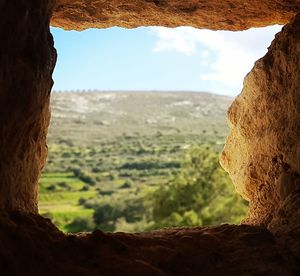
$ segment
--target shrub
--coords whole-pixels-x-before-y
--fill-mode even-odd
[[[91,231],[95,230],[95,225],[92,218],[90,217],[81,218],[79,217],[80,218],[75,218],[71,223],[66,226],[66,228],[68,231],[69,232],[84,232]]]
[[[90,190],[90,186],[86,185],[85,185],[79,190],[82,191],[89,191]]]
[[[46,189],[48,190],[46,191],[51,191],[52,192],[56,191],[56,187],[57,189],[56,185],[52,184],[53,185],[49,185]]]
[[[131,180],[127,180],[119,187],[122,189],[127,189],[132,187],[133,186],[133,182]]]
[[[91,175],[90,175],[78,168],[73,168],[72,171],[74,176],[76,177],[87,184],[92,185],[92,186],[96,184],[96,182]]]

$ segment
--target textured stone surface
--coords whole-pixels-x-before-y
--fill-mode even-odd
[[[1,275],[24,275],[25,270],[27,275],[181,275],[298,275],[299,271],[295,255],[288,251],[283,244],[278,243],[272,234],[262,227],[225,225],[211,228],[186,228],[172,229],[140,234],[127,234],[121,233],[111,234],[98,231],[91,234],[65,235],[58,231],[48,220],[36,215],[29,215],[14,212],[12,213],[0,213],[0,259]]]
[[[276,24],[286,24],[300,9],[300,0],[255,0],[249,1],[239,0],[188,0],[184,1],[180,0],[130,0],[126,1],[122,0],[57,0],[52,20],[52,25],[66,29],[81,30],[88,28],[105,28],[114,26],[118,26],[130,28],[142,26],[152,26],[156,25],[172,27],[181,26],[194,26],[192,27],[226,30],[243,30],[252,27],[258,27]]]
[[[49,99],[52,82],[51,77],[55,62],[56,56],[51,35],[49,31],[50,7],[48,1],[20,0],[2,0],[0,4],[0,102],[0,209],[19,210],[31,212],[37,212],[37,182],[47,154],[46,141],[46,136],[49,119]]]
[[[299,268],[300,267],[299,263],[300,259],[300,201],[300,189],[290,194],[285,200],[281,202],[277,209],[271,222],[269,223],[268,228],[273,234],[279,246],[283,246],[289,250],[290,254],[294,256],[298,263]]]
[[[246,222],[253,224],[261,224],[268,225],[275,215],[275,211],[288,196],[300,187],[300,81],[300,13],[292,22],[284,27],[282,32],[278,34],[270,47],[268,52],[263,58],[256,62],[254,68],[245,78],[243,90],[233,103],[228,112],[228,117],[231,130],[221,157],[221,162],[224,168],[229,172],[238,191],[250,201],[250,210]]]

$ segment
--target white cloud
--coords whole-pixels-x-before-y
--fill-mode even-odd
[[[154,32],[158,35],[158,40],[155,45],[154,50],[156,52],[161,52],[171,50],[175,50],[183,54],[188,55],[195,54],[196,52],[197,45],[197,41],[194,36],[190,35],[189,31],[190,33],[191,28],[184,28],[182,27],[174,29],[171,29],[163,27],[153,27]]]
[[[279,32],[282,27],[277,25],[269,27],[249,30],[241,32],[218,31],[202,30],[189,27],[181,27],[172,29],[161,27],[153,27],[152,31],[158,38],[153,50],[156,52],[173,51],[190,56],[194,55],[196,59],[199,58],[199,72],[205,68],[205,72],[200,75],[199,80],[211,82],[214,87],[218,87],[219,91],[234,91],[238,93],[242,86],[242,82],[245,75],[250,71],[253,66],[254,62],[265,54],[267,49],[274,37],[275,33]]]

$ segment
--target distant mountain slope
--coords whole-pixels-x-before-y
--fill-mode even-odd
[[[115,138],[121,135],[152,135],[159,132],[166,134],[178,133],[197,134],[205,132],[217,132],[225,135],[227,131],[226,120],[226,112],[233,98],[207,93],[183,92],[100,92],[52,93],[52,116],[49,134],[49,143],[58,142],[62,140],[70,140],[76,144],[93,144],[105,139]]]

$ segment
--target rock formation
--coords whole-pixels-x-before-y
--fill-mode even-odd
[[[52,73],[56,60],[56,53],[53,47],[53,41],[49,29],[49,24],[52,8],[47,1],[19,0],[0,1],[0,39],[1,43],[0,48],[0,161],[0,209],[17,210],[27,212],[37,213],[37,200],[38,180],[47,156],[46,136],[49,120],[49,101],[52,84]]]
[[[254,0],[250,1],[234,0],[187,0],[183,1],[177,0],[112,0],[108,1],[98,0],[57,0],[52,19],[52,25],[70,30],[82,30],[88,28],[105,28],[115,26],[130,28],[142,26],[155,26],[155,25],[172,27],[181,26],[191,26],[199,28],[206,28],[216,30],[242,30],[254,27],[259,27],[276,24],[286,24],[300,9],[300,1],[288,0]]]
[[[51,13],[53,8],[52,24],[67,29],[83,29],[91,27],[158,25],[170,26],[189,25],[202,28],[236,30],[287,22],[300,10],[300,1],[249,1],[231,0],[221,1],[131,0],[126,2],[118,0],[105,1],[95,0],[1,0],[0,5],[0,111],[0,214],[0,275],[214,275],[224,274],[233,275],[300,275],[300,238],[300,139],[300,13],[277,35],[265,57],[259,60],[244,80],[244,88],[229,110],[228,115],[231,131],[221,157],[222,164],[230,174],[237,189],[250,203],[250,210],[244,226],[225,225],[208,228],[179,228],[139,234],[104,234],[100,230],[90,234],[64,235],[48,220],[37,215],[37,182],[46,157],[46,136],[49,119],[49,100],[52,83],[51,75],[56,61],[56,54],[49,28]]]
[[[65,235],[57,230],[50,221],[39,216],[11,212],[10,214],[0,213],[0,241],[2,246],[0,250],[0,259],[1,275],[119,275],[147,275],[151,276],[156,275],[298,275],[300,271],[298,263],[290,251],[283,245],[277,243],[272,233],[263,227],[225,225],[208,228],[182,228],[156,231],[148,233],[130,234],[118,233],[112,234],[99,231],[89,234]]]
[[[267,226],[274,216],[275,211],[282,201],[300,187],[300,124],[300,96],[299,92],[300,82],[300,15],[298,15],[290,24],[286,25],[276,37],[265,56],[257,62],[251,72],[245,77],[243,90],[233,103],[228,112],[228,118],[231,130],[221,157],[221,162],[223,166],[230,174],[237,189],[250,203],[249,215],[245,222],[257,225],[263,224]]]

